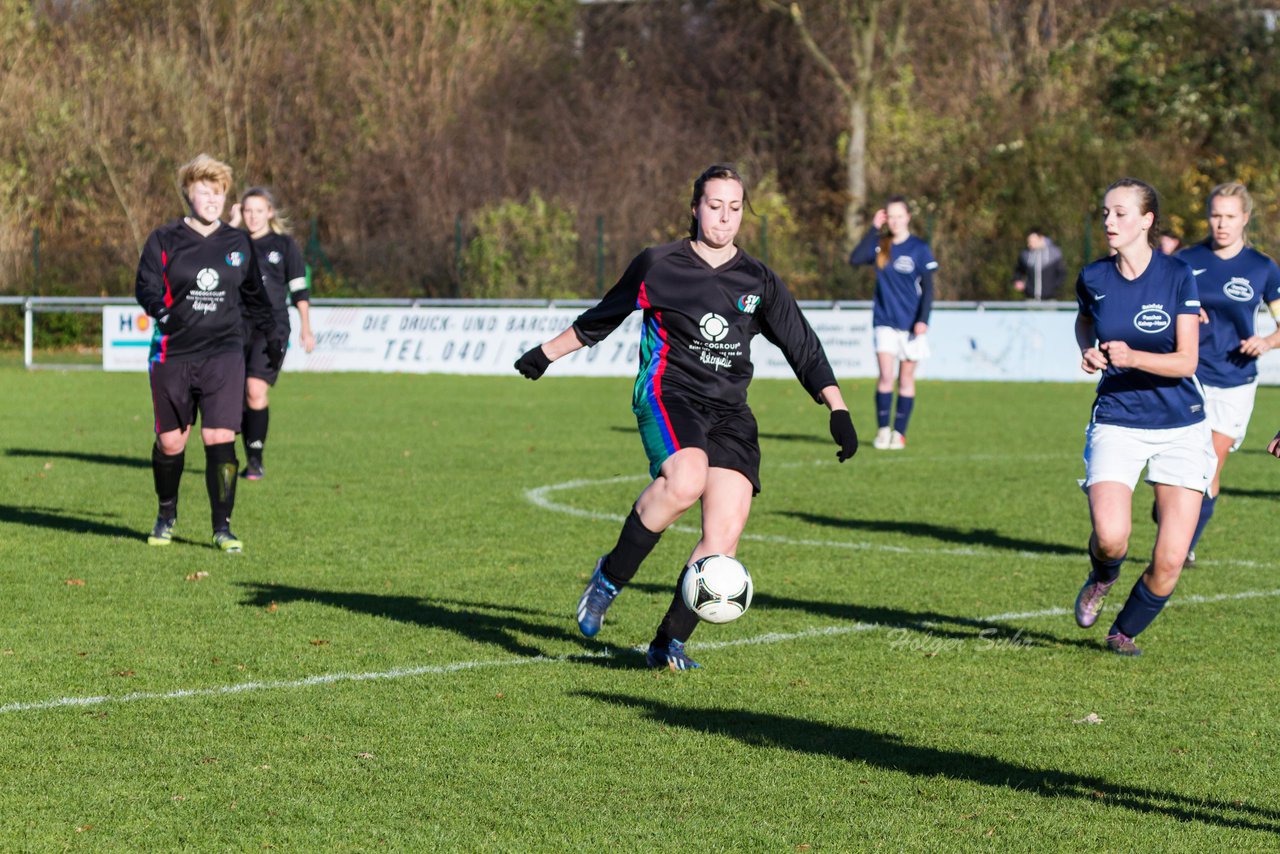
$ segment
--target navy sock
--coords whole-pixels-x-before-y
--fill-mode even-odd
[[[214,532],[229,530],[231,513],[234,507],[235,490],[238,464],[235,454],[235,441],[205,446],[206,462],[206,485],[210,500],[212,528]]]
[[[893,395],[892,391],[886,392],[876,391],[875,396],[876,414],[878,427],[883,428],[889,426],[891,416]]]
[[[699,621],[698,616],[685,604],[681,589],[687,566],[679,574],[673,599],[657,630],[653,642],[654,646],[665,649],[672,639],[685,643],[695,630]]]
[[[1202,501],[1198,522],[1189,548],[1194,550],[1205,528],[1212,517],[1214,512],[1217,496],[1210,497],[1206,494]]]
[[[620,589],[633,578],[642,562],[656,546],[661,537],[661,532],[652,532],[643,525],[634,506],[625,520],[616,545],[605,558],[601,573],[616,587]]]
[[[1146,586],[1144,578],[1140,576],[1131,591],[1127,600],[1107,634],[1113,635],[1119,632],[1131,638],[1135,637],[1149,626],[1162,610],[1170,596],[1157,596]]]
[[[261,464],[263,450],[267,436],[269,420],[269,407],[257,410],[246,407],[243,412],[242,421],[243,439],[247,457]]]
[[[1103,561],[1095,556],[1090,547],[1089,556],[1095,580],[1105,583],[1112,583],[1119,577],[1122,565],[1127,558],[1127,554],[1112,561]]]
[[[894,420],[894,430],[899,433],[905,436],[913,408],[914,402],[914,396],[907,396],[899,394],[897,401],[897,407]]]
[[[153,479],[159,506],[159,515],[169,519],[175,518],[179,492],[179,486],[185,463],[185,451],[172,455],[164,454],[157,445],[153,445],[152,456]]]

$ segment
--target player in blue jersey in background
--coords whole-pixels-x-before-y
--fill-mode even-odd
[[[750,339],[761,333],[780,348],[810,396],[830,409],[829,426],[841,463],[856,454],[858,437],[825,352],[789,291],[768,267],[734,244],[748,200],[740,174],[729,164],[712,164],[694,181],[689,238],[642,251],[600,302],[580,315],[566,331],[520,356],[514,367],[528,379],[537,380],[555,360],[602,341],[638,308],[643,312],[639,371],[633,389],[632,406],[652,477],[624,521],[615,547],[599,559],[578,604],[577,618],[581,632],[591,638],[600,631],[605,613],[668,528],[696,503],[701,503],[701,535],[685,565],[710,554],[734,555],[760,485],[760,451],[756,421],[746,401],[753,370]],[[673,599],[648,648],[646,664],[675,671],[699,667],[684,649],[699,620],[680,595],[683,567]]]
[[[1086,435],[1084,488],[1088,496],[1093,530],[1088,547],[1092,569],[1074,604],[1078,625],[1092,627],[1126,557],[1132,525],[1133,490],[1144,467],[1155,492],[1159,521],[1152,557],[1109,630],[1105,641],[1111,650],[1124,656],[1141,654],[1133,639],[1155,619],[1175,588],[1188,551],[1202,499],[1212,479],[1215,465],[1201,391],[1194,375],[1198,363],[1200,302],[1192,270],[1183,260],[1157,253],[1159,208],[1156,191],[1144,182],[1125,177],[1107,189],[1101,211],[1111,255],[1086,266],[1077,279],[1076,337],[1086,373],[1102,372]]]
[[[1202,386],[1217,464],[1210,490],[1204,497],[1186,565],[1194,565],[1196,546],[1215,509],[1222,469],[1229,454],[1239,448],[1246,434],[1257,392],[1257,358],[1280,344],[1280,330],[1267,337],[1256,335],[1256,318],[1259,306],[1266,303],[1273,317],[1280,317],[1280,269],[1271,258],[1246,245],[1245,231],[1254,205],[1246,186],[1232,182],[1213,188],[1206,205],[1210,235],[1202,242],[1184,250],[1179,256],[1191,266],[1202,302],[1198,369],[1196,375]]]
[[[894,196],[874,214],[872,227],[850,255],[849,263],[854,266],[874,264],[877,268],[873,304],[874,343],[879,371],[875,401],[878,429],[872,447],[897,450],[905,448],[905,436],[916,397],[915,374],[917,364],[929,356],[927,333],[934,292],[932,276],[938,265],[927,243],[910,233],[910,212],[905,198]],[[896,369],[898,396],[896,410],[892,404]],[[879,231],[886,226],[889,232],[882,237]]]

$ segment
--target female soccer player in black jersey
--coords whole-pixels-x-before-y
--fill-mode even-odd
[[[230,530],[236,479],[235,434],[240,429],[244,382],[244,312],[268,341],[264,349],[277,367],[283,358],[287,329],[277,329],[248,235],[219,221],[233,177],[229,166],[203,154],[181,167],[177,178],[191,213],[156,229],[146,241],[137,269],[136,300],[155,321],[149,364],[156,438],[151,456],[159,512],[148,543],[163,546],[172,541],[186,443],[198,409],[206,455],[206,485],[210,499],[214,545],[226,552],[241,552],[242,543]]]
[[[760,491],[758,428],[745,396],[753,372],[749,341],[760,332],[779,346],[808,393],[830,408],[830,428],[842,463],[857,451],[857,435],[823,348],[788,290],[770,269],[734,245],[747,199],[743,180],[731,164],[714,164],[693,183],[690,238],[642,251],[600,303],[580,315],[567,331],[522,355],[515,366],[528,379],[538,379],[554,360],[606,338],[635,308],[644,311],[639,370],[633,392],[633,407],[653,479],[642,492],[624,523],[616,547],[599,559],[579,603],[577,617],[581,631],[590,638],[598,632],[609,605],[657,543],[663,531],[700,499],[703,531],[687,562],[715,553],[734,555],[755,494]],[[677,579],[676,594],[647,651],[647,665],[680,670],[698,667],[683,648],[699,620],[683,601]]]
[[[309,293],[302,254],[278,213],[274,197],[266,187],[252,187],[243,194],[239,204],[233,206],[230,225],[245,228],[252,239],[263,281],[277,326],[287,332],[290,325],[287,306],[290,300],[298,310],[300,321],[300,340],[305,351],[311,353],[316,343],[309,319]],[[241,477],[257,481],[264,476],[263,453],[269,425],[268,391],[279,378],[279,366],[271,366],[266,355],[266,339],[246,323],[246,381],[242,431],[247,460]]]

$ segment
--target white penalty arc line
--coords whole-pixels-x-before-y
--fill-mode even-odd
[[[618,652],[605,649],[597,652],[576,653],[557,656],[538,656],[457,662],[440,665],[422,665],[374,672],[322,674],[293,680],[257,681],[205,688],[183,689],[165,692],[137,692],[128,694],[57,698],[43,701],[17,702],[0,705],[0,714],[152,701],[222,696],[262,691],[285,690],[339,683],[402,679],[421,676],[446,675],[471,670],[611,659],[619,657]],[[699,650],[713,650],[742,646],[773,644],[903,627],[883,623],[859,622],[852,624],[817,627],[796,632],[766,634],[732,640],[698,643],[690,646]],[[1188,595],[1171,601],[1167,607],[1179,607],[1256,599],[1280,597],[1280,589],[1208,596]],[[972,619],[964,618],[961,623],[988,623],[1062,616],[1072,613],[1070,609],[1056,607],[1031,611],[1006,613]],[[625,650],[630,654],[643,653],[642,647]]]
[[[1016,551],[996,548],[972,548],[968,547],[936,548],[909,547],[869,542],[798,538],[777,535],[744,533],[740,536],[741,540],[782,545],[913,555],[933,555],[988,559],[994,556],[1011,556],[1024,560],[1066,560],[1077,562],[1082,561],[1084,549],[1078,554],[1051,553],[1023,550]],[[647,475],[625,475],[600,479],[581,479],[527,489],[524,497],[535,506],[548,511],[596,521],[621,523],[626,519],[623,515],[590,510],[558,502],[552,497],[555,493],[596,486],[605,486],[650,479]],[[1236,566],[1254,568],[1271,565],[1260,561],[1237,559],[1203,560],[1204,566]],[[680,533],[700,533],[698,528],[676,524],[666,529]],[[825,465],[820,462],[811,465]]]

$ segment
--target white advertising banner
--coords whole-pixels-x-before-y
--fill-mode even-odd
[[[582,308],[456,307],[315,307],[310,312],[317,345],[309,355],[300,348],[297,315],[291,308],[292,333],[285,371],[443,373],[510,376],[517,356],[569,327]],[[939,309],[932,314],[929,337],[932,356],[918,368],[921,379],[1096,382],[1081,370],[1074,338],[1074,311],[953,309]],[[867,378],[877,376],[869,309],[807,309],[804,313],[822,341],[838,378]],[[584,348],[555,363],[553,376],[633,376],[637,368],[641,315],[636,311],[611,336],[592,348]],[[150,319],[137,307],[108,306],[103,309],[103,368],[112,371],[145,370],[152,330]],[[751,348],[758,378],[789,378],[793,375],[780,350],[759,335]],[[1261,382],[1280,385],[1280,357],[1270,353],[1260,361]],[[1264,312],[1259,321],[1259,333],[1267,334],[1276,328]]]

